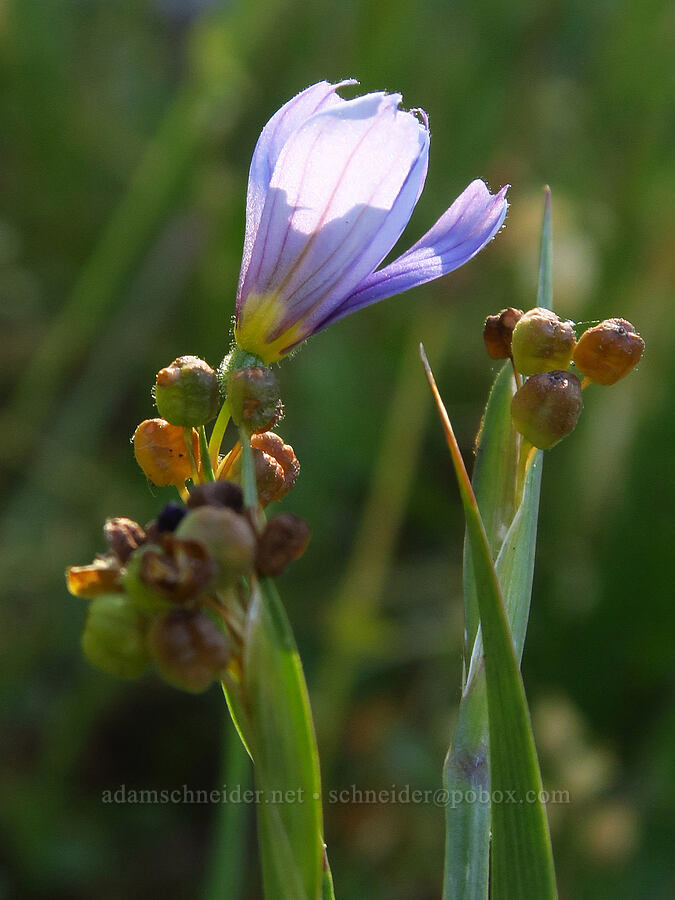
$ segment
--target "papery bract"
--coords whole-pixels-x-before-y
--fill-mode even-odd
[[[482,181],[474,180],[431,229],[407,252],[382,269],[377,270],[406,227],[423,187],[428,165],[429,135],[427,117],[421,110],[401,111],[399,94],[372,93],[346,101],[335,92],[352,81],[332,85],[325,81],[311,86],[283,106],[265,126],[256,146],[250,170],[245,243],[237,297],[235,335],[238,346],[268,362],[276,361],[312,334],[348,314],[370,304],[446,274],[469,260],[499,231],[507,212],[506,187],[493,196]]]

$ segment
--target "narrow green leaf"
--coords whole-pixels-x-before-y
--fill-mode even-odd
[[[482,635],[479,629],[472,656],[467,682],[464,688],[453,740],[444,767],[444,783],[449,799],[446,809],[446,833],[445,896],[454,900],[477,900],[488,897],[490,828],[489,777],[489,725]],[[527,623],[534,565],[538,501],[541,476],[541,460],[537,458],[530,469],[524,487],[523,498],[498,555],[495,568],[502,589],[505,609],[513,637],[517,658],[521,658]],[[473,790],[478,794],[477,802],[470,802]]]
[[[323,864],[323,887],[322,900],[335,900],[334,884],[333,883],[332,874],[326,854],[324,851]]]
[[[224,679],[221,684],[232,720],[238,735],[246,751],[251,759],[253,759],[253,755],[251,747],[252,741],[252,737],[250,731],[250,725],[242,694],[242,687],[241,683],[228,674]]]
[[[499,583],[485,529],[449,418],[439,394],[422,347],[421,353],[427,375],[440,415],[458,482],[473,553],[473,563],[483,642],[486,649],[484,661],[490,740],[490,784],[493,834],[491,894],[495,900],[548,900],[557,896],[550,840],[545,810],[541,801],[542,785],[524,689]]]
[[[541,237],[537,302],[537,306],[553,309],[553,285],[552,262],[553,252],[552,229],[552,213],[551,192],[548,184],[545,188],[545,198]]]
[[[219,804],[211,849],[209,855],[209,867],[202,900],[242,900],[246,871],[241,863],[245,853],[249,819],[252,811],[248,803],[227,803]],[[246,792],[251,786],[251,760],[237,738],[228,726],[224,739],[224,752],[222,782],[230,790],[237,787]]]
[[[245,689],[252,734],[256,784],[261,793],[258,799],[258,826],[266,897],[276,900],[319,900],[323,891],[323,857],[321,792],[317,750],[307,691],[300,661],[288,620],[273,582],[264,578],[257,586],[254,582],[247,621],[244,664]]]
[[[507,361],[498,374],[490,394],[477,440],[472,485],[485,528],[518,658],[522,656],[531,596],[543,453],[537,452],[520,491],[517,482],[521,453],[527,453],[511,424],[510,407],[515,385],[512,365]],[[446,809],[446,842],[444,896],[448,900],[487,900],[489,884],[490,834],[489,772],[489,725],[482,637],[478,625],[478,604],[471,543],[467,532],[464,549],[465,665],[463,692],[452,743],[445,761],[443,776],[449,799]],[[552,249],[550,192],[547,187],[542,232],[540,273],[537,304],[552,307],[551,274]],[[479,799],[472,803],[473,791],[477,792]]]
[[[509,362],[503,365],[492,387],[481,426],[476,441],[476,453],[472,481],[477,502],[483,518],[492,558],[496,559],[508,529],[513,521],[518,501],[516,496],[519,441],[511,423],[510,406],[515,387],[512,366]],[[468,536],[465,536],[464,553],[465,661],[471,658],[479,622],[478,607],[473,573],[472,552]]]

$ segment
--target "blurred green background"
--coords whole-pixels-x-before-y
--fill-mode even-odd
[[[0,898],[260,898],[252,810],[235,823],[242,885],[229,883],[228,838],[218,805],[103,805],[102,791],[119,788],[221,787],[232,774],[222,761],[237,748],[219,691],[189,698],[149,677],[122,684],[88,667],[78,650],[85,604],[65,594],[64,565],[87,562],[101,548],[104,517],[125,514],[146,522],[172,494],[149,490],[128,445],[137,421],[152,415],[150,388],[155,371],[182,353],[200,354],[216,365],[226,351],[242,242],[247,166],[261,126],[286,99],[316,80],[358,76],[364,90],[401,90],[408,106],[424,106],[432,126],[430,173],[404,243],[417,239],[473,177],[511,186],[507,228],[480,257],[447,279],[364,311],[317,337],[279,370],[288,413],[281,429],[303,463],[301,480],[284,505],[311,522],[314,542],[280,584],[307,669],[319,734],[325,788],[436,788],[456,711],[460,680],[462,518],[445,448],[415,352],[423,339],[468,459],[494,369],[480,340],[483,318],[507,305],[534,306],[542,184],[551,183],[554,204],[555,290],[557,311],[578,321],[619,314],[635,322],[648,344],[640,369],[614,388],[591,388],[577,432],[546,458],[534,600],[524,670],[547,787],[569,790],[571,803],[549,808],[562,898],[675,897],[672,844],[675,827],[675,622],[671,566],[675,403],[673,390],[674,148],[673,7],[664,0],[530,3],[518,0],[303,2],[299,0],[0,0],[0,454],[3,494],[0,510]],[[339,898],[411,900],[439,897],[444,816],[433,804],[327,804],[327,838]]]

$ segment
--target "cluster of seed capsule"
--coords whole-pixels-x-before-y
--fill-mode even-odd
[[[250,579],[254,576],[277,576],[304,551],[310,536],[306,523],[286,512],[270,519],[260,531],[243,505],[242,489],[229,481],[196,485],[185,504],[169,503],[156,519],[144,526],[126,518],[109,519],[103,528],[108,549],[89,565],[68,568],[66,581],[71,594],[91,600],[82,640],[83,652],[93,664],[116,677],[131,678],[139,676],[152,664],[167,683],[192,692],[202,691],[229,669],[241,666],[242,632]]]
[[[254,579],[278,576],[303,553],[310,537],[307,525],[295,515],[284,513],[265,521],[259,509],[279,500],[293,487],[300,469],[293,449],[271,430],[282,414],[274,371],[239,353],[216,372],[198,357],[180,357],[157,374],[153,394],[160,417],[142,421],[133,437],[135,457],[149,480],[157,486],[176,485],[184,502],[167,504],[157,518],[143,526],[128,518],[110,518],[103,527],[107,550],[88,565],[70,567],[66,574],[69,592],[90,601],[82,641],[83,651],[92,664],[115,676],[134,679],[152,665],[168,684],[196,693],[230,673],[237,678],[241,675],[245,618]],[[251,445],[259,506],[246,509],[242,491],[242,441],[222,456],[217,447],[211,459],[203,426],[216,417],[225,398],[241,436]]]
[[[574,430],[583,407],[582,390],[590,384],[612,385],[630,372],[642,358],[644,342],[631,323],[621,318],[611,318],[583,331],[579,337],[573,322],[563,320],[549,309],[537,307],[525,312],[511,307],[487,318],[484,327],[484,341],[489,355],[494,359],[511,359],[514,368],[517,388],[512,400],[511,411],[514,428],[538,449],[550,449]],[[575,372],[568,370],[571,365],[584,377],[582,381]]]

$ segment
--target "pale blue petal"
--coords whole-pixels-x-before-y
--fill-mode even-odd
[[[504,221],[508,205],[505,197],[508,185],[492,196],[483,180],[474,180],[437,222],[413,247],[390,264],[366,277],[335,310],[318,325],[316,331],[361,308],[435,279],[450,272],[464,264],[480,251],[498,232]]]
[[[346,102],[335,92],[341,87],[357,83],[354,79],[350,79],[334,84],[324,81],[311,86],[294,97],[278,110],[263,128],[255,148],[250,167],[246,211],[246,225],[242,263],[239,281],[240,290],[249,264],[252,248],[254,243],[273,171],[279,156],[286,142],[292,133],[302,126],[309,117],[320,110]]]
[[[315,322],[325,318],[387,255],[407,224],[419,196],[426,175],[429,139],[426,125],[413,114],[399,109],[400,95],[376,93],[340,103],[319,111],[288,137],[275,166],[241,292],[244,304],[248,295],[275,294],[284,314],[278,332],[302,320],[310,333]]]

